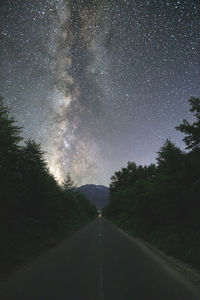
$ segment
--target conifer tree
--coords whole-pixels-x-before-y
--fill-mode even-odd
[[[76,186],[74,183],[73,179],[71,177],[70,173],[68,172],[62,184],[64,190],[67,191],[73,191],[73,190]]]

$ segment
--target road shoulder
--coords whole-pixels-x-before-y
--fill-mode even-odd
[[[165,262],[168,267],[174,271],[179,275],[183,278],[182,279],[188,282],[194,286],[200,293],[200,271],[189,265],[177,258],[171,256],[159,249],[154,245],[138,237],[131,235],[125,231],[118,227],[112,223],[121,233],[127,236],[127,238],[131,239],[135,242],[146,251],[147,250],[148,252],[148,250],[153,254],[160,258],[161,260]]]

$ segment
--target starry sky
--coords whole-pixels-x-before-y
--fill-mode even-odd
[[[24,139],[33,138],[42,146],[51,171],[60,184],[69,170],[77,185],[89,183],[108,185],[112,175],[129,161],[134,161],[138,164],[147,165],[155,161],[156,153],[168,137],[184,150],[183,135],[173,128],[182,122],[183,118],[190,119],[188,100],[191,96],[200,97],[200,0],[51,0],[0,0],[0,94],[23,130]]]

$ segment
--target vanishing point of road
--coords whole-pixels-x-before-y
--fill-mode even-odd
[[[199,300],[200,297],[190,284],[186,282],[177,274],[159,257],[141,243],[129,237],[108,221],[103,219],[97,219],[72,235],[55,247],[49,250],[21,269],[17,271],[8,279],[0,284],[0,300]]]

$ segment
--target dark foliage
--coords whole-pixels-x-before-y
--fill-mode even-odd
[[[73,179],[71,177],[70,173],[68,172],[62,184],[63,189],[66,191],[71,191],[75,189],[76,185],[74,183]]]
[[[108,204],[103,211],[104,215],[114,221],[118,225],[132,233],[137,234],[154,243],[170,253],[196,265],[200,266],[200,243],[199,239],[200,235],[200,99],[192,97],[189,101],[191,106],[190,111],[194,113],[196,120],[193,124],[189,124],[185,119],[181,125],[175,128],[186,134],[184,138],[186,145],[186,149],[190,149],[190,152],[183,152],[168,139],[158,153],[157,158],[157,164],[148,166],[137,166],[132,162],[128,162],[127,167],[117,172],[112,176],[110,186],[111,195]]]
[[[196,122],[195,122],[192,124],[190,124],[187,120],[183,120],[183,123],[176,127],[176,129],[186,134],[186,135],[183,139],[187,146],[187,149],[194,149],[192,150],[198,149],[199,151],[200,145],[200,103],[199,98],[191,97],[189,100],[191,106],[190,111],[194,113],[194,117],[196,117]]]
[[[19,144],[23,137],[20,136],[21,130],[16,124],[13,118],[10,117],[8,109],[3,104],[3,99],[0,97],[0,231],[1,239],[0,256],[1,272],[10,267],[19,260],[23,260],[23,255],[26,256],[40,248],[40,244],[44,246],[45,242],[49,243],[53,243],[63,236],[77,229],[97,216],[97,209],[86,198],[78,193],[73,192],[72,185],[68,188],[60,187],[48,169],[47,164],[44,158],[44,154],[39,144],[32,140],[28,140],[23,144]]]

